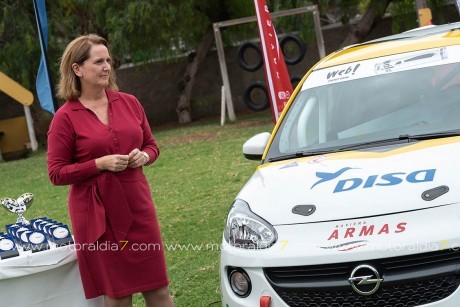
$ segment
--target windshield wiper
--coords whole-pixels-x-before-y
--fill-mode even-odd
[[[460,136],[460,129],[458,130],[444,131],[435,133],[431,133],[423,134],[412,135],[408,134],[400,135],[398,137],[379,140],[360,143],[352,144],[347,146],[341,147],[332,147],[327,149],[323,149],[314,151],[298,151],[295,153],[289,154],[268,159],[269,162],[272,162],[316,155],[346,151],[356,149],[376,147],[407,142],[439,138],[453,136]]]
[[[434,133],[421,134],[413,135],[407,134],[399,135],[398,137],[380,140],[373,141],[354,144],[340,148],[336,151],[343,151],[355,149],[374,147],[389,145],[394,144],[401,143],[401,141],[407,142],[423,140],[439,138],[453,136],[460,136],[460,130],[453,130],[451,131],[446,131]]]
[[[344,151],[356,149],[374,147],[383,146],[395,143],[401,143],[401,141],[405,141],[408,140],[405,136],[402,138],[398,137],[396,138],[392,138],[380,140],[366,142],[349,145],[344,147],[340,147],[338,151]]]
[[[307,151],[298,151],[295,153],[285,155],[276,157],[269,158],[267,161],[272,162],[291,159],[296,158],[311,156],[320,155],[320,154],[336,152],[337,151],[333,149],[329,149],[327,150]]]
[[[408,136],[404,135],[396,138],[385,139],[381,140],[358,143],[342,147],[332,147],[327,149],[323,149],[315,151],[298,151],[295,153],[289,154],[268,159],[269,162],[272,162],[284,160],[309,156],[312,156],[321,154],[332,153],[351,150],[356,149],[374,147],[382,146],[394,143],[401,143],[401,141],[408,141]]]
[[[458,130],[445,131],[433,133],[420,134],[412,135],[400,135],[399,138],[401,140],[406,140],[404,139],[411,140],[423,140],[439,138],[453,136],[460,136],[460,130],[456,129]]]

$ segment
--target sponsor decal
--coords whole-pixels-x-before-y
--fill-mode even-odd
[[[328,158],[324,155],[319,155],[321,156],[318,156],[309,160],[308,163],[310,164],[314,164],[319,163],[327,159]]]
[[[328,237],[327,241],[352,238],[359,238],[372,237],[391,234],[396,234],[404,232],[406,230],[407,222],[400,222],[396,224],[388,223],[378,225],[376,224],[368,224],[365,222],[357,222],[355,223],[351,223],[336,225],[336,227]]]
[[[447,47],[442,48],[429,50],[430,51],[423,51],[415,53],[408,55],[397,57],[392,58],[380,63],[376,63],[374,69],[376,74],[388,73],[392,72],[406,69],[413,66],[419,66],[428,63],[445,60],[448,58],[447,53]]]
[[[341,69],[337,70],[332,70],[327,72],[327,78],[328,82],[332,82],[340,80],[344,80],[349,79],[350,76],[354,75],[357,70],[361,64],[357,63],[359,64],[349,66],[346,68]]]
[[[280,168],[280,169],[284,169],[293,167],[297,167],[298,165],[299,164],[295,161],[293,162],[292,162],[281,167]]]
[[[352,63],[344,64],[339,65],[316,70],[307,78],[302,87],[302,91],[308,89],[326,85],[333,84],[386,74],[426,67],[431,67],[446,64],[458,62],[460,58],[460,46],[457,45],[438,48],[434,48],[425,50],[421,50],[375,58]]]
[[[322,183],[328,181],[332,180],[338,177],[345,172],[351,169],[353,169],[349,167],[345,167],[334,173],[320,172],[316,172],[316,176],[321,179],[316,182],[316,183],[312,185],[311,189],[317,185]]]
[[[308,89],[325,85],[351,81],[354,80],[402,71],[426,67],[431,67],[446,64],[458,62],[460,58],[460,46],[449,46],[445,47],[422,50],[380,57],[374,59],[364,60],[358,62],[338,65],[313,71],[304,83],[302,87],[302,91]]]
[[[436,169],[426,169],[424,170],[418,170],[407,173],[408,172],[395,172],[379,175],[371,175],[365,178],[356,177],[338,180],[332,193],[336,193],[354,190],[359,188],[363,189],[386,186],[393,186],[405,183],[413,183],[430,182],[434,180]],[[312,185],[311,190],[316,186],[325,182],[335,180],[344,173],[354,168],[349,167],[345,167],[333,173],[321,172],[316,172],[316,176],[320,179]]]
[[[358,241],[353,241],[345,243],[329,246],[318,246],[319,248],[324,249],[333,249],[344,252],[348,251],[361,247],[366,246],[369,241],[365,240],[356,240]]]

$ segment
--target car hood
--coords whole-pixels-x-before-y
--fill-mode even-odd
[[[421,209],[454,203],[459,200],[460,182],[458,178],[460,171],[460,165],[458,155],[460,151],[459,137],[424,141],[411,145],[395,147],[377,148],[379,152],[357,151],[340,153],[282,161],[260,166],[237,197],[246,201],[249,205],[252,211],[274,225],[280,225],[326,221],[375,216]],[[292,212],[295,206],[312,205],[314,209],[303,215]]]

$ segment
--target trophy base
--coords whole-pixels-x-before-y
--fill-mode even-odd
[[[17,250],[12,250],[8,251],[4,251],[0,252],[0,258],[1,260],[10,258],[14,257],[19,256],[19,251]]]
[[[18,218],[16,222],[16,224],[22,225],[25,226],[29,226],[30,224],[30,222],[28,220],[24,219],[20,219]]]
[[[51,241],[55,243],[57,247],[73,244],[74,244],[74,241],[72,237],[67,237],[69,238],[65,238],[57,240]]]
[[[50,249],[50,244],[49,246],[48,242],[43,242],[45,243],[35,244],[29,244],[23,247],[25,251],[26,250],[32,250],[32,253],[38,252]]]

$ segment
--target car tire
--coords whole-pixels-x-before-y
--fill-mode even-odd
[[[298,63],[304,59],[306,51],[306,46],[304,42],[296,35],[285,35],[280,41],[280,47],[283,53],[286,64],[293,65]],[[296,46],[298,50],[297,54],[289,58],[286,54],[285,47],[288,42],[293,42]]]
[[[267,87],[265,83],[261,81],[256,81],[248,86],[245,91],[243,95],[243,97],[244,101],[248,108],[254,111],[262,111],[268,108],[269,106],[269,99]],[[257,102],[253,100],[252,93],[255,90],[261,90],[264,94],[264,100],[261,102]]]
[[[237,60],[240,67],[247,71],[253,72],[258,70],[262,65],[263,63],[263,59],[261,50],[259,45],[255,43],[251,42],[245,42],[238,48],[237,55]],[[256,62],[252,63],[247,62],[245,58],[245,52],[250,48],[251,48],[255,50],[257,54],[257,58]]]

